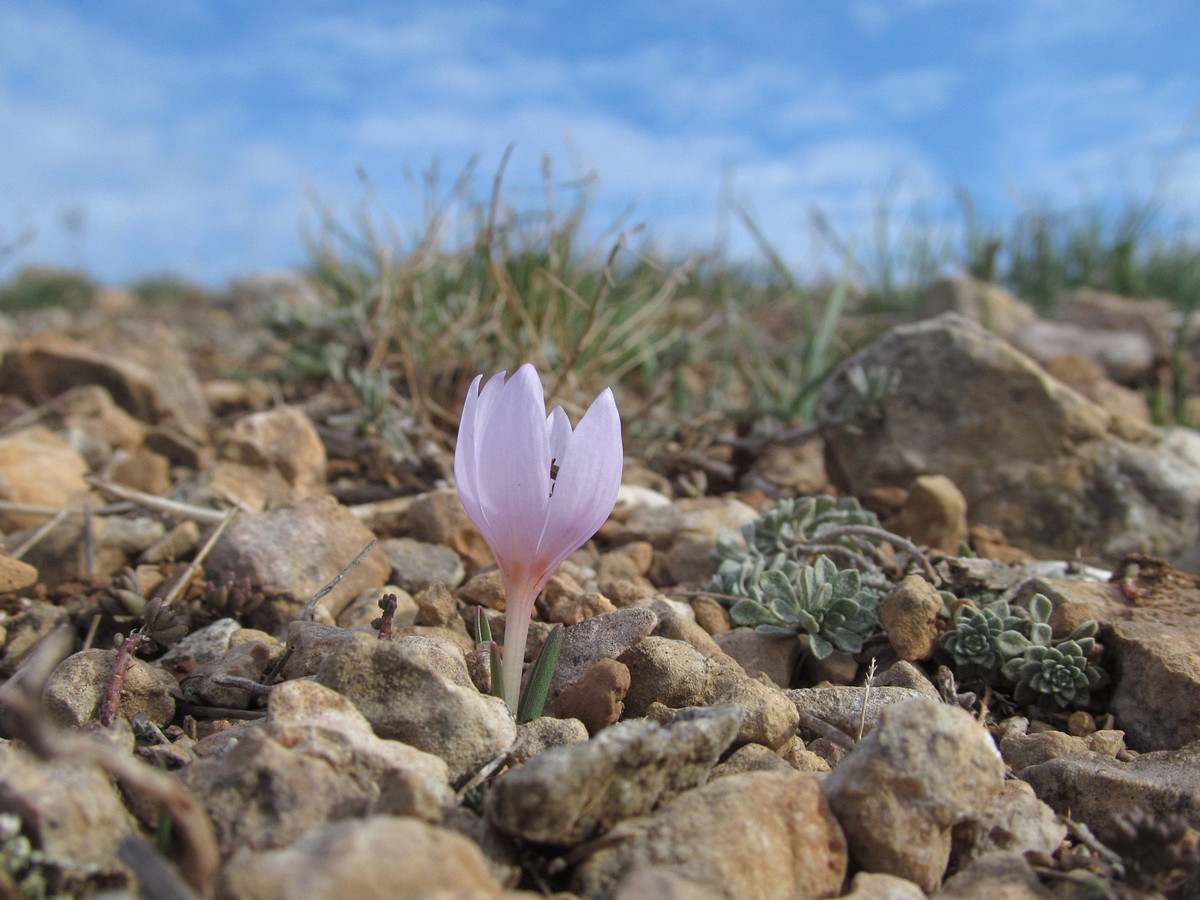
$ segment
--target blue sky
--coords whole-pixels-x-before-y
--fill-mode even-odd
[[[478,191],[485,195],[507,144],[516,144],[505,182],[511,202],[533,206],[541,195],[540,159],[548,154],[557,178],[595,172],[593,222],[597,233],[628,208],[664,248],[710,247],[720,234],[723,184],[789,258],[802,262],[812,240],[809,210],[817,206],[847,235],[867,232],[874,208],[890,185],[895,208],[921,203],[947,209],[955,186],[968,188],[987,214],[1001,220],[1031,202],[1117,201],[1133,192],[1147,196],[1166,173],[1163,201],[1168,215],[1200,209],[1200,8],[1194,0],[673,0],[584,2],[201,0],[8,0],[0,6],[0,245],[32,227],[35,239],[0,267],[0,279],[32,261],[82,266],[108,282],[167,272],[216,284],[239,274],[303,264],[302,223],[312,220],[312,196],[347,212],[364,199],[357,168],[367,171],[385,209],[405,228],[420,220],[420,200],[402,174],[440,160],[448,183],[470,157],[478,156]],[[735,253],[749,245],[736,227],[729,232]]]

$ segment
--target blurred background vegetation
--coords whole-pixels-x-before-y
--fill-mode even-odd
[[[746,210],[734,206],[731,219],[749,234],[760,252],[757,260],[732,260],[721,246],[678,259],[657,250],[653,228],[615,226],[599,238],[585,237],[590,185],[585,179],[558,185],[546,168],[543,197],[517,206],[507,199],[501,165],[489,196],[476,196],[472,168],[448,177],[436,166],[411,179],[424,211],[422,221],[397,223],[382,208],[364,175],[364,201],[352,215],[339,214],[314,197],[315,225],[307,235],[312,302],[260,305],[259,323],[273,338],[271,353],[256,365],[283,387],[336,381],[358,396],[364,420],[383,430],[452,432],[470,378],[531,361],[545,374],[551,398],[577,416],[602,386],[614,385],[632,438],[651,441],[718,417],[736,422],[741,434],[810,420],[818,386],[846,355],[890,325],[916,316],[929,283],[943,274],[964,274],[1006,287],[1047,317],[1064,291],[1087,286],[1126,296],[1168,298],[1182,314],[1176,364],[1185,365],[1183,339],[1200,297],[1200,238],[1193,222],[1165,220],[1156,197],[1128,197],[1114,206],[1082,199],[1072,208],[1032,205],[1009,221],[987,221],[965,191],[942,207],[896,213],[890,189],[878,200],[869,234],[840,235],[818,209],[811,212],[812,229],[831,264],[809,272],[796,271]],[[100,289],[84,273],[27,267],[0,284],[0,314],[58,308],[78,314],[95,303]],[[238,304],[235,285],[225,297],[164,275],[128,286],[137,312],[171,317],[209,305]],[[1160,401],[1153,406],[1165,422],[1179,411]]]

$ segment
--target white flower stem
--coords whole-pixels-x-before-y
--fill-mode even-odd
[[[530,623],[530,614],[523,612],[524,604],[514,604],[510,602],[507,606],[503,657],[502,664],[504,698],[515,716],[518,709],[525,653]]]

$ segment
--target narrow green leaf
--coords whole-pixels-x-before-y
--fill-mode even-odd
[[[518,705],[517,722],[524,723],[541,716],[564,639],[564,627],[557,623],[551,631],[531,669],[526,687]]]
[[[489,641],[489,647],[490,667],[491,695],[503,699],[503,689],[502,658],[499,645],[494,641]]]
[[[475,616],[475,638],[477,644],[491,644],[492,638],[490,624],[483,612],[483,606],[477,606]]]

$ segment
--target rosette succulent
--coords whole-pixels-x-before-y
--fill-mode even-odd
[[[939,639],[940,648],[951,656],[958,671],[960,681],[975,677],[987,682],[994,681],[1007,660],[1022,655],[1032,644],[1023,632],[1028,620],[1012,614],[1008,601],[998,599],[978,605],[964,604],[954,612],[953,627]]]
[[[1107,684],[1108,676],[1104,670],[1090,663],[1088,657],[1095,648],[1094,636],[1098,627],[1096,622],[1090,621],[1078,627],[1067,637],[1048,646],[1032,646],[1020,657],[1009,660],[1002,669],[1002,676],[1015,685],[1013,698],[1019,704],[1034,704],[1060,709],[1085,706],[1090,702],[1091,692]]]
[[[879,630],[876,594],[862,587],[860,574],[854,569],[839,570],[828,557],[820,556],[810,566],[801,566],[790,560],[762,572],[751,596],[737,601],[730,610],[731,619],[736,625],[753,626],[759,633],[803,636],[813,656],[824,659],[836,650],[854,654],[861,651],[864,639]]]

